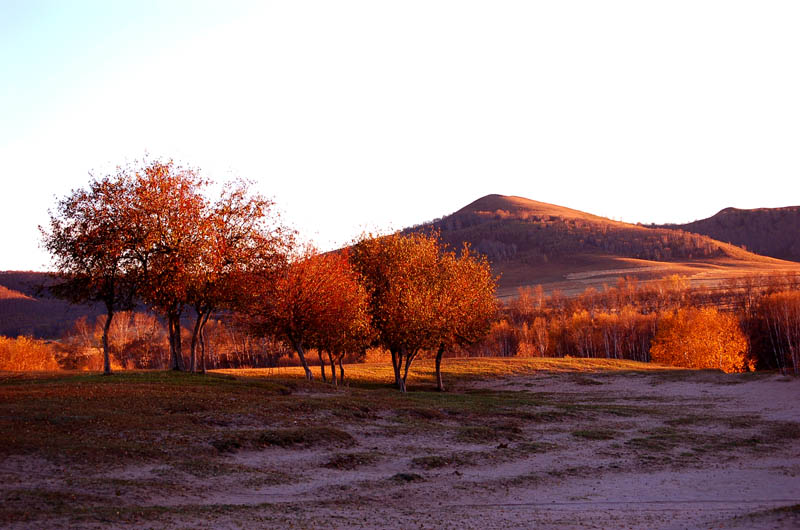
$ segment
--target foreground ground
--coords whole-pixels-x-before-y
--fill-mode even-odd
[[[647,528],[800,528],[800,380],[772,374],[728,374],[671,370],[635,363],[580,360],[447,360],[445,376],[451,391],[433,392],[431,366],[423,361],[411,378],[408,396],[389,388],[389,365],[371,364],[348,367],[350,385],[339,389],[299,380],[297,370],[249,370],[199,376],[158,372],[125,373],[111,377],[75,374],[25,375],[0,373],[0,526],[11,528],[106,527],[155,528],[352,527],[475,528],[624,527]]]

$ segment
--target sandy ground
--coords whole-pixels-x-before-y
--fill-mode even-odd
[[[677,375],[607,372],[590,374],[540,374],[469,384],[453,392],[507,392],[509,396],[541,396],[548,399],[516,416],[513,430],[483,439],[453,438],[452,429],[460,427],[458,417],[437,418],[435,422],[400,423],[392,416],[380,416],[367,423],[336,425],[356,437],[356,445],[328,448],[242,450],[219,455],[220,463],[242,471],[199,476],[160,466],[134,466],[76,479],[67,471],[37,458],[20,456],[0,462],[0,489],[34,488],[81,494],[99,493],[115,481],[141,485],[119,499],[127,516],[115,517],[113,505],[101,516],[47,518],[9,523],[8,528],[111,527],[284,528],[799,528],[800,516],[800,380],[773,375],[747,378],[709,373]],[[575,414],[557,414],[551,400],[577,406]]]

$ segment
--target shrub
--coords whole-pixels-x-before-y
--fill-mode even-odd
[[[55,358],[55,349],[53,345],[45,341],[33,339],[29,337],[18,337],[14,339],[0,336],[0,370],[11,371],[58,370],[59,366]]]
[[[694,369],[718,369],[727,373],[743,371],[754,368],[747,355],[748,349],[747,339],[741,330],[738,322],[733,316],[720,313],[715,308],[688,308],[682,309],[662,317],[658,324],[658,329],[651,348],[651,357],[654,362]]]

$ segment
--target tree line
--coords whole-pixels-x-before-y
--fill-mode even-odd
[[[169,161],[154,160],[122,167],[59,200],[42,235],[57,270],[50,292],[73,303],[103,305],[106,315],[99,319],[104,373],[112,373],[112,350],[118,361],[132,367],[167,366],[172,369],[206,372],[210,339],[214,343],[212,366],[273,365],[289,352],[297,357],[309,379],[313,378],[307,355],[315,351],[325,379],[327,364],[334,385],[344,376],[343,361],[363,359],[368,348],[383,348],[391,359],[397,387],[404,391],[410,366],[421,354],[435,357],[437,385],[442,389],[441,362],[448,355],[512,355],[604,357],[736,371],[757,368],[800,372],[800,276],[743,276],[712,288],[692,288],[687,279],[677,276],[644,283],[628,277],[598,291],[592,288],[571,299],[556,291],[545,296],[542,287],[520,289],[516,298],[503,306],[494,299],[496,283],[486,258],[466,246],[455,251],[434,231],[414,231],[380,236],[365,234],[344,250],[323,253],[297,242],[297,233],[283,225],[272,201],[251,191],[249,182],[236,181],[217,186],[194,169]],[[79,323],[65,345],[91,342]],[[133,340],[119,341],[125,327],[140,329]],[[164,342],[167,349],[152,346]]]
[[[101,304],[105,309],[102,334],[103,373],[112,374],[109,336],[116,317],[144,304],[166,323],[170,369],[206,372],[206,329],[213,315],[223,314],[247,329],[252,336],[278,340],[294,349],[309,380],[313,377],[305,355],[310,347],[328,358],[333,383],[343,376],[342,358],[378,345],[391,352],[397,386],[404,392],[409,368],[421,351],[437,350],[437,385],[443,390],[440,367],[445,352],[480,341],[489,329],[497,309],[494,294],[496,283],[486,259],[472,252],[467,245],[455,252],[442,243],[437,233],[364,235],[346,250],[324,253],[297,243],[297,234],[282,224],[272,200],[251,192],[249,182],[239,181],[223,184],[212,199],[214,184],[195,169],[169,161],[153,160],[118,168],[115,173],[90,180],[88,187],[74,190],[58,202],[41,236],[56,268],[55,283],[47,288],[56,296],[77,304]],[[188,312],[192,317],[188,364],[183,356],[182,322]]]
[[[557,291],[545,296],[542,286],[521,288],[516,298],[505,304],[485,341],[473,349],[473,354],[491,354],[562,357],[567,355],[658,362],[692,368],[717,368],[728,372],[759,369],[772,369],[800,374],[800,274],[777,274],[773,275],[747,275],[731,279],[713,287],[692,287],[687,278],[676,275],[655,281],[641,282],[634,278],[620,278],[616,284],[600,290],[589,288],[579,296],[567,298]]]

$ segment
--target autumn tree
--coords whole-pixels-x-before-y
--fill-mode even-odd
[[[111,374],[111,367],[108,336],[115,312],[132,307],[140,276],[137,262],[131,248],[138,233],[129,208],[131,197],[131,176],[126,168],[118,168],[116,174],[92,180],[86,189],[78,189],[59,201],[55,211],[50,213],[50,223],[47,229],[41,228],[44,246],[52,256],[56,268],[55,283],[47,289],[55,295],[75,304],[102,303],[107,308],[103,332],[103,372],[107,375]]]
[[[307,348],[315,346],[325,348],[332,352],[351,345],[363,328],[368,325],[364,292],[353,273],[345,256],[333,253],[321,254],[310,248],[306,248],[296,256],[277,274],[261,280],[257,288],[253,290],[249,309],[252,328],[262,334],[274,334],[284,339],[293,347],[299,358],[308,380],[314,379],[305,355]]]
[[[734,316],[721,313],[714,308],[683,308],[665,316],[659,321],[658,330],[651,347],[651,357],[654,362],[695,369],[718,369],[726,372],[742,372],[750,366],[747,356],[748,347],[747,340],[740,328],[738,322]]]
[[[157,161],[149,162],[136,172],[133,179],[129,202],[126,207],[130,212],[132,226],[138,227],[131,247],[141,271],[142,282],[139,294],[148,305],[163,315],[167,322],[170,348],[170,369],[185,370],[182,352],[181,331],[181,317],[190,299],[190,288],[205,241],[211,236],[211,228],[207,220],[208,202],[202,193],[209,183],[195,169],[178,166],[172,161]]]
[[[206,346],[204,329],[212,313],[220,308],[235,309],[240,305],[240,299],[243,295],[242,289],[247,289],[247,279],[252,273],[266,277],[284,265],[294,234],[279,224],[272,201],[260,195],[250,193],[248,182],[242,181],[226,184],[219,199],[208,208],[200,221],[205,236],[198,246],[194,258],[189,260],[187,302],[194,308],[196,317],[192,332],[190,351],[190,372],[197,369],[197,348],[200,347],[200,369],[204,374],[206,370],[205,354]]]
[[[465,244],[459,256],[452,252],[446,252],[440,255],[438,269],[439,295],[433,298],[438,305],[436,309],[439,319],[437,332],[439,341],[435,362],[435,368],[438,391],[444,391],[441,369],[441,364],[444,353],[458,347],[466,347],[483,339],[489,331],[498,311],[497,302],[495,296],[496,280],[492,273],[487,259],[471,252],[469,246]]]
[[[369,297],[369,307],[378,342],[390,351],[396,383],[402,392],[406,392],[406,381],[409,369],[414,360],[423,349],[435,350],[442,343],[446,330],[444,309],[452,298],[448,290],[446,269],[443,265],[442,247],[437,234],[412,233],[407,235],[395,234],[378,237],[365,236],[352,247],[351,259],[357,272],[361,275]]]
[[[373,337],[367,292],[350,264],[347,250],[339,253],[326,254],[317,258],[323,261],[318,270],[326,287],[321,290],[318,308],[319,315],[313,340],[314,345],[319,351],[327,354],[330,362],[332,383],[337,386],[336,365],[339,366],[339,380],[343,381],[344,375],[342,360],[347,353],[365,351]],[[324,360],[320,357],[324,379]]]

